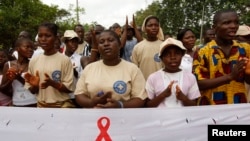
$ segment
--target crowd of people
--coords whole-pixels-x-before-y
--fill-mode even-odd
[[[187,27],[179,30],[176,36],[165,34],[160,25],[160,20],[157,16],[151,15],[147,16],[144,20],[142,26],[137,26],[133,16],[133,20],[129,24],[127,16],[123,27],[115,22],[109,29],[105,29],[102,25],[97,25],[86,32],[81,24],[75,25],[74,29],[68,29],[60,36],[58,32],[58,27],[55,23],[46,22],[39,25],[35,41],[32,41],[30,34],[26,31],[20,32],[18,39],[16,40],[14,53],[10,53],[0,50],[0,106],[30,107],[49,108],[132,108],[155,107],[163,108],[170,107],[197,106],[206,105],[229,104],[248,103],[250,100],[250,74],[245,72],[250,55],[250,27],[246,25],[239,25],[240,22],[237,13],[233,10],[222,10],[216,12],[213,18],[213,26],[205,31],[203,35],[203,43],[196,46],[196,36],[192,29]]]

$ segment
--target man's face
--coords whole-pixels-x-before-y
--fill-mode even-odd
[[[75,29],[75,31],[80,39],[80,42],[84,40],[84,31],[83,27],[79,26],[78,25]]]
[[[215,26],[214,24],[215,35],[216,33],[216,38],[220,38],[228,40],[232,40],[234,39],[239,26],[239,19],[236,13],[234,12],[228,12],[226,13],[222,13],[220,17],[219,18],[219,19]]]

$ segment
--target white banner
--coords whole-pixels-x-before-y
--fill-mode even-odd
[[[162,109],[156,108],[120,109],[62,109],[40,108],[29,108],[7,107],[0,107],[0,140],[3,141],[97,141],[110,141],[165,141],[207,141],[207,124],[246,124],[250,125],[250,104],[237,104],[235,105],[201,106]]]

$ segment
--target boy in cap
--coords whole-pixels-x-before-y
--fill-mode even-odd
[[[176,107],[189,106],[193,106],[197,105],[196,101],[200,96],[199,90],[195,76],[191,72],[184,70],[180,69],[181,60],[186,51],[186,49],[181,42],[173,38],[167,38],[160,46],[159,56],[165,67],[158,71],[151,74],[148,78],[146,84],[146,90],[148,94],[149,101],[147,103],[147,107]]]
[[[82,69],[80,61],[81,57],[76,51],[78,47],[78,43],[80,39],[77,34],[74,30],[66,30],[63,37],[62,36],[62,41],[63,41],[66,47],[66,48],[63,53],[64,54],[69,57],[73,65],[74,71],[74,83],[76,86],[77,81],[80,76]],[[75,103],[75,98],[73,93],[70,93],[70,97],[76,106],[77,107],[78,107],[76,101]]]
[[[250,44],[250,27],[246,25],[243,25],[239,26],[239,28],[236,33],[236,39],[240,42],[246,42]]]

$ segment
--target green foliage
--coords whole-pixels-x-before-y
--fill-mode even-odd
[[[141,26],[145,18],[150,15],[153,15],[157,16],[158,13],[156,13],[160,10],[160,6],[161,6],[159,1],[154,1],[152,4],[147,7],[148,8],[144,10],[142,9],[137,11],[134,16],[135,16],[135,19],[138,26]]]
[[[59,25],[59,29],[61,33],[65,31],[67,29],[72,29],[75,24],[77,23],[75,19],[75,17],[71,17],[71,13],[70,12],[75,10],[76,9],[72,10],[73,8],[68,11],[64,9],[58,9],[58,5],[53,5],[49,6],[44,4],[39,0],[0,0],[0,38],[0,43],[3,47],[9,49],[7,48],[13,47],[13,44],[17,38],[17,37],[20,32],[20,31],[27,30],[33,35],[34,39],[37,33],[38,26],[43,22],[53,22]],[[78,6],[78,11],[82,13],[84,13],[84,9],[79,7]]]
[[[135,18],[137,23],[140,25],[145,17],[151,14],[158,16],[160,20],[161,27],[163,28],[164,33],[169,33],[175,36],[177,34],[178,30],[187,27],[193,29],[197,37],[200,36],[201,28],[208,27],[212,27],[212,18],[215,12],[221,9],[235,9],[239,15],[241,20],[241,24],[250,24],[250,0],[203,0],[199,1],[195,0],[162,0],[161,2],[155,1],[144,10],[140,10],[136,12]],[[204,15],[202,22],[203,5],[204,7]]]
[[[0,0],[0,26],[0,36],[1,36],[0,40],[0,44],[2,44],[4,48],[8,48],[12,46],[16,39],[20,31],[25,30],[29,31],[35,37],[37,30],[38,25],[43,22],[46,21],[50,21],[52,22],[56,20],[57,7],[50,7],[41,3],[39,0]]]

